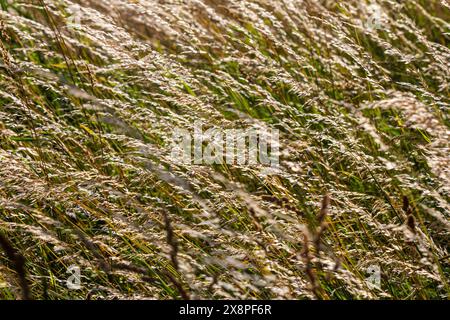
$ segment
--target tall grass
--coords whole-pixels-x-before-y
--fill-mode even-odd
[[[450,10],[447,0],[378,0],[374,1],[276,0],[78,0],[0,0],[0,243],[0,298],[73,299],[207,299],[377,299],[449,299],[450,170],[449,141],[449,32]],[[231,130],[256,126],[280,130],[280,171],[266,175],[257,167],[238,165],[187,165],[170,156],[174,127],[190,129],[195,121]],[[67,270],[72,264],[80,267],[82,277],[79,291],[66,288]],[[366,281],[371,265],[381,269],[381,287],[375,286]],[[372,8],[378,10],[377,25],[370,25]]]

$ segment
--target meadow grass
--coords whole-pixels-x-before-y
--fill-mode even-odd
[[[450,8],[447,0],[378,0],[374,1],[280,0],[75,0],[0,0],[0,299],[449,299],[450,172],[449,137]],[[195,121],[225,129],[256,127],[280,130],[280,171],[263,175],[259,167],[234,164],[196,165],[181,163],[171,156],[174,128],[190,129]],[[81,288],[73,291],[65,286],[72,264],[81,268]],[[369,270],[375,266],[380,269],[380,287],[368,283]]]

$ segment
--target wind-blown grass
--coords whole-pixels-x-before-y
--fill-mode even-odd
[[[176,299],[313,299],[387,298],[392,299],[445,299],[449,297],[450,172],[449,143],[449,28],[450,8],[446,0],[365,1],[285,0],[78,0],[1,0],[0,22],[0,234],[5,252],[0,252],[0,299],[28,297],[39,299]],[[174,127],[187,128],[200,119],[207,126],[237,129],[253,126],[280,129],[280,171],[264,176],[259,168],[227,164],[210,166],[181,164],[170,156]],[[66,288],[67,268],[73,264],[81,267],[81,290]],[[370,285],[366,280],[369,266],[380,266],[381,288]],[[380,13],[380,23],[375,29],[367,24],[374,5]],[[26,261],[20,272],[18,261]]]

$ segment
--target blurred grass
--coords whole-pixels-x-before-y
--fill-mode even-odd
[[[24,258],[32,296],[39,299],[187,298],[286,299],[448,299],[449,254],[448,89],[450,54],[448,46],[449,8],[437,1],[377,1],[386,20],[378,31],[365,28],[368,3],[355,1],[332,3],[325,1],[205,1],[189,4],[148,1],[79,1],[83,24],[76,29],[67,26],[71,1],[28,1],[1,1],[0,130],[0,231]],[[199,119],[207,126],[241,129],[254,124],[281,130],[281,172],[264,177],[256,168],[239,165],[181,165],[169,155],[174,127],[188,128]],[[22,297],[14,262],[0,253],[0,299],[14,299]],[[67,290],[68,266],[79,265],[83,275],[81,290]],[[366,284],[367,268],[373,264],[381,266],[381,289]],[[332,201],[320,221],[321,201],[328,193]]]

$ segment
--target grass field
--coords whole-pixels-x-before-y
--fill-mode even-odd
[[[0,299],[448,299],[450,295],[450,157],[449,153],[450,7],[448,0],[355,0],[339,1],[315,0],[0,0]],[[268,173],[260,166],[235,163],[194,164],[180,162],[172,153],[177,128],[188,130],[198,121],[206,128],[279,130],[279,169]],[[67,286],[80,274],[79,287]]]

